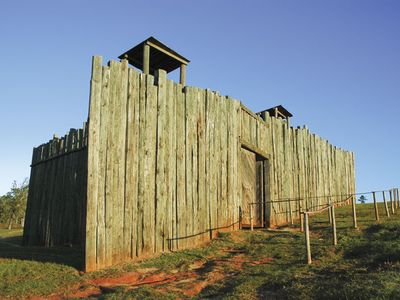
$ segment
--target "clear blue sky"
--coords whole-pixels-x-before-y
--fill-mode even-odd
[[[311,130],[336,145],[356,153],[357,190],[364,191],[400,186],[400,146],[399,135],[400,95],[400,1],[396,0],[274,1],[220,1],[216,0],[188,1],[76,1],[33,1],[5,0],[0,2],[0,57],[1,61],[0,84],[0,194],[7,193],[13,180],[21,181],[29,175],[32,148],[51,138],[54,132],[62,136],[70,127],[79,127],[87,117],[91,55],[102,55],[104,60],[115,59],[124,51],[151,35],[159,39],[191,60],[188,69],[187,84],[212,89],[241,100],[255,112],[281,103],[294,114],[293,126],[307,124]]]

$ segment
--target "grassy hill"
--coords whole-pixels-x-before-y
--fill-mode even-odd
[[[159,257],[134,263],[127,263],[102,271],[85,274],[79,272],[82,254],[79,249],[65,247],[49,249],[34,247],[19,247],[21,230],[11,231],[0,229],[0,298],[22,298],[34,295],[39,296],[52,296],[56,299],[63,298],[123,299],[174,298],[282,299],[400,299],[400,209],[388,220],[384,215],[384,208],[380,206],[381,222],[377,225],[374,219],[374,213],[372,204],[361,204],[357,206],[359,229],[352,229],[351,207],[336,208],[337,231],[339,244],[335,247],[331,245],[331,232],[326,212],[311,218],[311,243],[313,258],[313,265],[305,265],[304,234],[298,231],[298,224],[292,228],[287,227],[276,230],[256,230],[252,232],[245,230],[237,232],[220,234],[219,238],[202,248],[166,254]]]

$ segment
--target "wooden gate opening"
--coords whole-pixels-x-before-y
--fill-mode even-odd
[[[242,205],[241,209],[242,213],[242,227],[250,227],[250,208],[252,209],[253,227],[267,227],[269,222],[267,222],[269,213],[267,210],[266,202],[268,198],[268,159],[256,153],[241,147],[241,171],[242,193]]]

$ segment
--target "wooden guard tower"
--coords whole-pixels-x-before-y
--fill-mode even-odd
[[[186,83],[186,66],[190,61],[153,37],[149,37],[149,38],[127,51],[119,56],[120,59],[127,59],[130,64],[144,72],[142,73],[155,75],[155,72],[159,69],[165,70],[168,73],[180,68],[180,84],[185,85]]]
[[[265,114],[267,111],[269,115],[276,118],[280,118],[286,120],[288,125],[290,124],[290,119],[293,115],[285,108],[281,105],[279,105],[262,111],[257,113],[261,118],[265,120],[266,119]]]

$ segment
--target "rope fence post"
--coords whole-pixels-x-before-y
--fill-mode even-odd
[[[250,220],[250,228],[252,232],[254,230],[253,223],[253,216],[252,205],[250,202],[249,206]]]
[[[399,188],[396,189],[397,199],[397,208],[400,208],[400,199],[399,192]]]
[[[386,214],[388,219],[389,217],[390,219],[390,215],[386,199],[386,195],[385,191],[382,191],[383,198]]]
[[[332,224],[332,215],[331,208],[332,202],[330,196],[328,199],[328,205],[330,206],[328,210],[328,214],[329,224]]]
[[[300,221],[300,231],[303,232],[304,230],[304,215],[302,209],[301,200],[299,200],[299,205]]]
[[[353,222],[353,226],[356,230],[357,228],[357,224],[356,207],[356,198],[354,195],[352,198],[351,196],[352,202],[352,206]]]
[[[399,188],[396,188],[396,197],[397,201],[396,204],[397,202],[396,208],[398,209],[400,206],[400,201],[399,192]]]
[[[294,223],[293,222],[293,215],[291,201],[290,199],[288,200],[289,204],[289,210],[290,220],[290,224],[292,227]]]
[[[312,262],[311,253],[310,242],[309,225],[309,219],[308,212],[304,212],[304,219],[305,237],[306,246],[307,256],[307,264],[311,264]]]
[[[379,215],[378,206],[376,200],[376,192],[372,192],[373,196],[374,205],[375,215],[376,221],[379,222]]]
[[[239,207],[239,229],[242,230],[242,210],[240,206]]]
[[[336,229],[335,212],[335,208],[333,203],[330,208],[332,224],[333,241],[333,245],[337,245],[337,236]]]
[[[395,213],[394,208],[393,193],[393,189],[390,189],[389,192],[390,199],[391,209],[392,214],[393,214]]]

